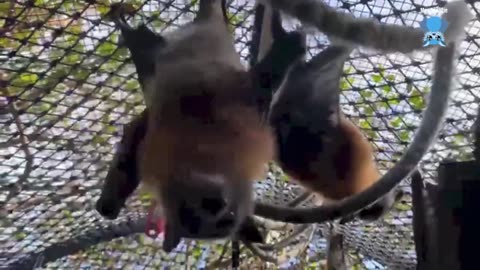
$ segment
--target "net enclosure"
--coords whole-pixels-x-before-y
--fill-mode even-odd
[[[3,0],[0,6],[0,269],[28,269],[39,267],[50,269],[168,269],[202,269],[228,268],[231,264],[231,245],[225,241],[184,241],[170,254],[161,251],[161,240],[144,236],[145,210],[150,198],[136,194],[129,199],[119,218],[110,222],[97,214],[94,206],[124,125],[145,108],[143,97],[128,50],[117,45],[120,31],[104,18],[114,0]],[[341,104],[343,112],[362,129],[374,147],[377,162],[383,172],[391,168],[404,152],[419,125],[431,86],[432,54],[419,51],[407,54],[381,53],[374,50],[356,49],[346,63],[341,83]],[[435,179],[438,162],[446,160],[464,161],[472,159],[473,140],[470,134],[479,104],[480,60],[479,40],[480,24],[479,2],[467,1],[474,18],[465,29],[468,35],[459,46],[460,56],[457,68],[456,84],[440,136],[418,166],[427,181]],[[336,227],[343,236],[343,244],[348,248],[348,259],[351,269],[415,269],[416,259],[413,239],[410,178],[400,184],[405,194],[385,218],[375,223],[355,221]],[[247,269],[320,269],[326,262],[326,240],[332,231],[330,223],[305,226],[262,221],[269,232],[267,242],[274,245],[266,256],[259,256],[244,246],[240,246],[240,267]],[[384,23],[415,26],[428,14],[441,13],[446,1],[420,0],[383,1],[362,0],[358,1],[324,0],[330,6],[357,17],[373,17]],[[130,19],[133,24],[144,22],[158,33],[177,27],[191,21],[197,9],[197,0],[131,0],[136,14]],[[253,21],[254,0],[232,0],[227,2],[230,22],[234,28],[236,48],[247,64]],[[291,182],[276,166],[272,165],[267,180],[256,184],[256,196],[258,200],[278,205],[286,204],[302,193],[302,189]],[[313,55],[324,49],[329,40],[318,32],[308,37],[309,54]],[[294,233],[294,240],[285,245],[281,240]],[[286,26],[292,29],[297,22],[293,19]],[[276,258],[275,264],[267,262],[268,258]],[[311,199],[302,204],[312,204]]]

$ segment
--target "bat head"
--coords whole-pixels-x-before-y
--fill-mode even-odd
[[[235,226],[236,218],[233,213],[228,212],[217,218],[218,214],[227,206],[226,201],[223,195],[223,188],[222,183],[217,182],[206,179],[209,175],[192,175],[192,177],[197,179],[186,181],[168,187],[163,190],[162,204],[164,204],[164,217],[166,225],[163,247],[164,251],[169,252],[176,247],[182,238],[199,239],[219,239],[231,236],[232,230]],[[264,238],[250,216],[240,226],[237,234],[240,239],[255,242],[263,242]]]

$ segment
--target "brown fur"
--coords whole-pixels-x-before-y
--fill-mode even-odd
[[[206,174],[223,174],[228,179],[242,179],[242,181],[250,181],[264,176],[267,162],[272,160],[274,153],[273,136],[269,128],[262,123],[260,116],[250,100],[254,95],[250,80],[247,72],[226,67],[220,72],[211,72],[192,77],[183,84],[176,83],[173,89],[169,88],[168,94],[164,94],[161,108],[154,113],[149,115],[149,127],[144,144],[144,152],[141,158],[141,172],[144,183],[150,188],[159,190],[176,175],[183,172],[200,172]],[[161,118],[161,124],[157,125],[157,118]],[[192,71],[185,74],[196,74]]]
[[[373,150],[370,144],[357,126],[344,116],[341,116],[338,128],[338,134],[329,144],[334,146],[331,151],[327,150],[317,155],[315,160],[305,160],[303,170],[289,168],[287,163],[283,168],[285,172],[311,191],[318,193],[329,199],[335,200],[339,200],[361,192],[380,179],[380,175],[373,157]]]

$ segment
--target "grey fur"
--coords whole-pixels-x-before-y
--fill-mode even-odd
[[[155,128],[162,125],[162,117],[161,110],[165,97],[174,93],[165,93],[182,85],[193,85],[197,80],[208,81],[215,81],[225,73],[225,67],[232,67],[233,69],[245,71],[245,67],[241,64],[240,55],[235,51],[233,35],[229,31],[225,20],[223,4],[226,0],[200,0],[200,9],[193,22],[183,26],[177,30],[165,35],[166,44],[156,52],[155,75],[146,84],[145,98],[149,114],[149,128]],[[235,213],[235,224],[230,228],[231,234],[236,233],[247,217],[253,213],[252,183],[243,179],[229,179],[223,183],[227,205],[216,215],[210,218],[212,222],[217,221],[231,211]],[[165,217],[167,221],[173,223],[167,226],[175,226],[175,222],[178,222],[178,208],[184,199],[187,205],[193,205],[188,201],[199,199],[191,195],[195,192],[195,188],[189,188],[195,182],[203,183],[208,180],[203,177],[190,175],[191,172],[178,172],[178,178],[168,180],[167,187],[162,192],[161,203]],[[170,247],[178,242],[179,235],[172,235],[166,241],[166,246]],[[202,194],[213,194],[200,184],[197,189],[206,189]]]
[[[422,49],[422,43],[424,32],[420,29],[409,27],[390,24],[383,24],[379,22],[374,18],[356,18],[349,14],[339,12],[334,8],[327,5],[324,1],[318,0],[261,0],[264,2],[299,20],[307,26],[313,26],[331,38],[335,38],[345,43],[344,46],[359,46],[371,48],[388,52],[398,52],[407,53],[418,49]]]

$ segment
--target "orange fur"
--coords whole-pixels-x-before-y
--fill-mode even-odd
[[[148,131],[145,138],[143,154],[141,158],[141,167],[142,181],[151,189],[159,190],[176,175],[183,172],[200,172],[204,174],[223,174],[227,180],[231,178],[248,181],[263,177],[266,171],[266,164],[273,159],[274,151],[274,145],[273,136],[268,126],[262,123],[260,116],[250,100],[254,95],[250,80],[247,72],[226,67],[222,72],[210,72],[206,74],[199,74],[194,79],[184,80],[184,84],[177,84],[163,96],[163,102],[160,108],[149,115]]]
[[[339,200],[361,192],[366,189],[374,183],[381,177],[373,157],[373,150],[371,145],[358,127],[348,119],[342,115],[340,119],[337,137],[328,142],[332,147],[322,153],[318,153],[315,160],[305,160],[303,170],[289,168],[288,165],[284,167],[284,171],[302,185],[309,189],[310,191],[318,193],[329,199],[335,200]]]

